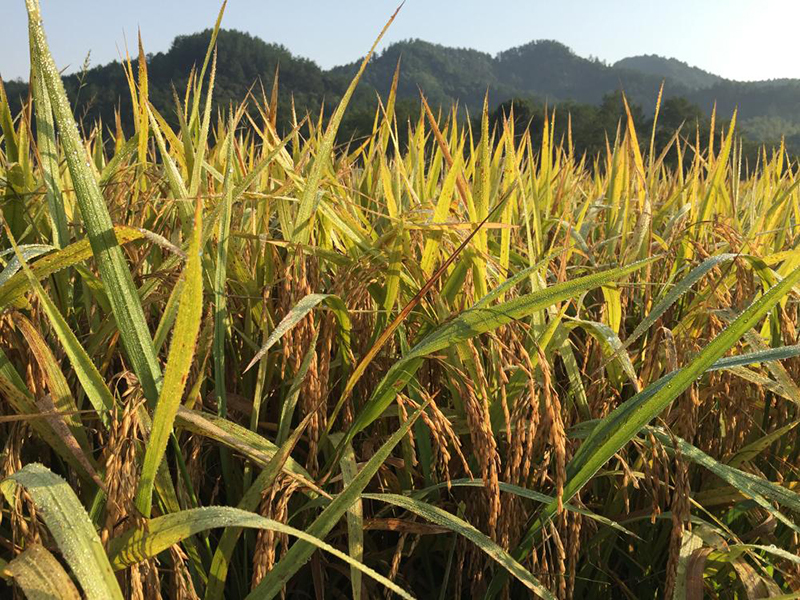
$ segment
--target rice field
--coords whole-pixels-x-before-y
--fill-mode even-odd
[[[240,106],[214,108],[215,42],[176,100],[177,128],[148,102],[146,61],[126,63],[137,131],[127,137],[119,123],[76,123],[45,37],[37,0],[28,0],[32,64],[31,96],[17,115],[0,92],[0,187],[3,231],[0,241],[0,586],[3,597],[64,599],[175,598],[601,598],[740,599],[800,597],[800,473],[800,342],[798,338],[800,170],[780,149],[745,163],[734,124],[703,139],[685,127],[664,148],[638,137],[630,114],[599,156],[577,156],[570,140],[516,131],[512,117],[490,131],[488,109],[471,123],[421,101],[418,119],[395,119],[395,88],[380,103],[371,137],[344,143],[335,135],[367,59],[338,108],[321,115],[296,115],[284,135],[277,129],[277,89],[255,92]]]

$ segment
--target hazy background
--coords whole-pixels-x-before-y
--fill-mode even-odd
[[[728,78],[743,80],[800,77],[796,42],[800,8],[798,0],[674,0],[670,2],[631,0],[504,1],[462,0],[455,2],[408,0],[381,46],[412,37],[494,53],[536,39],[556,39],[571,47],[580,56],[592,55],[611,62],[632,55],[653,53],[676,58]],[[137,27],[141,28],[146,52],[166,51],[175,35],[192,33],[212,26],[220,6],[219,0],[143,0],[123,2],[116,0],[41,0],[45,27],[57,63],[69,73],[79,69],[90,49],[92,66],[117,59],[126,44],[135,51]],[[319,0],[302,2],[230,0],[222,26],[243,30],[271,42],[284,44],[295,54],[311,58],[324,68],[353,61],[364,54],[399,2],[395,0]],[[0,74],[5,79],[28,78],[27,19],[23,0],[0,0]]]

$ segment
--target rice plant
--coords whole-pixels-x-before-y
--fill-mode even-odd
[[[40,598],[455,598],[792,598],[799,588],[800,343],[798,337],[800,170],[779,150],[745,165],[733,122],[706,140],[679,130],[665,148],[637,138],[631,114],[601,156],[579,156],[547,126],[540,140],[515,129],[513,116],[490,130],[487,107],[474,126],[421,100],[418,119],[404,123],[395,117],[395,88],[381,101],[369,139],[340,144],[335,134],[370,56],[331,115],[297,115],[285,136],[277,128],[277,94],[255,91],[240,106],[213,108],[217,36],[176,101],[177,129],[149,103],[144,48],[125,67],[137,129],[127,137],[120,124],[75,122],[43,30],[37,0],[27,0],[32,64],[31,97],[12,115],[0,83],[0,185],[3,232],[0,248],[1,571],[3,594]]]

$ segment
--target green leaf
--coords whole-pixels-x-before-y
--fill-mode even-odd
[[[121,339],[135,372],[141,383],[146,397],[152,402],[157,398],[161,373],[135,285],[116,236],[106,203],[89,162],[89,157],[78,131],[60,74],[50,54],[43,28],[38,2],[34,0],[26,0],[29,19],[32,61],[41,74],[49,95],[79,207],[99,273],[108,294]]]
[[[677,441],[677,448],[683,456],[707,469],[751,499],[790,528],[800,533],[800,527],[774,509],[767,500],[771,500],[800,514],[800,494],[756,475],[739,470],[716,460],[679,437],[667,434],[663,429],[656,427],[648,427],[647,431],[651,433],[667,448],[674,448]]]
[[[616,359],[637,392],[641,390],[640,384],[630,357],[621,341],[613,329],[604,323],[579,319],[575,319],[566,325],[568,329],[580,326],[586,329],[600,344],[605,356],[611,359]]]
[[[7,261],[6,265],[0,273],[0,287],[22,268],[19,257],[13,253],[15,253],[14,247],[0,253],[0,259],[10,254],[14,255]],[[24,260],[26,261],[56,249],[55,246],[43,244],[27,244],[18,246],[19,252]]]
[[[650,259],[615,269],[611,269],[562,283],[518,297],[494,306],[477,306],[463,312],[453,319],[441,325],[429,334],[391,367],[358,416],[348,432],[345,443],[351,441],[355,435],[377,419],[386,409],[407,380],[421,363],[421,359],[433,353],[481,334],[494,330],[515,320],[521,319],[552,305],[572,298],[585,291],[619,279],[642,268],[654,259]]]
[[[247,191],[264,171],[281,152],[292,139],[294,134],[301,128],[303,122],[299,124],[280,141],[277,144],[273,149],[259,160],[257,164],[250,169],[243,179],[232,191],[232,201],[234,202],[241,197],[241,195]]]
[[[800,268],[797,268],[742,312],[732,323],[707,345],[686,367],[660,380],[639,393],[619,407],[601,421],[581,445],[567,467],[567,481],[564,487],[563,501],[568,501],[584,486],[605,463],[710,367],[779,302],[800,280]],[[555,512],[558,505],[554,502],[544,508],[519,545],[514,554],[517,560],[526,555],[534,537]],[[497,575],[490,586],[488,596],[493,597],[502,588],[503,578]]]
[[[79,581],[87,600],[122,600],[122,594],[102,544],[86,512],[73,491],[65,481],[40,464],[34,463],[26,466],[0,483],[0,488],[7,499],[12,496],[16,486],[21,486],[28,492],[64,558]]]
[[[364,551],[364,527],[362,498],[358,498],[348,510],[346,515],[348,531],[348,548],[351,556],[359,561],[363,561]],[[357,465],[352,446],[348,445],[345,449],[340,464],[343,483],[345,487],[349,486],[358,474]],[[352,590],[353,600],[361,600],[362,582],[361,573],[351,566],[351,573],[350,577]]]
[[[212,107],[212,100],[215,81],[217,56],[215,45],[213,39],[208,49],[210,50],[214,46],[214,50],[209,81],[209,87],[206,98],[199,136],[197,142],[193,159],[193,169],[191,175],[188,192],[190,198],[195,198],[200,189],[202,169],[206,152]],[[199,89],[198,94],[195,98],[199,100]]]
[[[154,556],[194,534],[213,528],[244,527],[269,530],[295,537],[299,540],[293,547],[302,544],[321,549],[348,563],[352,567],[374,579],[403,598],[414,599],[411,595],[385,577],[311,534],[273,520],[232,507],[203,507],[166,515],[150,520],[146,526],[131,530],[112,540],[109,550],[115,568],[120,569]]]
[[[162,159],[166,176],[169,186],[174,198],[180,202],[180,207],[185,207],[184,202],[189,196],[185,183],[173,159],[170,155],[168,151],[161,131],[161,127],[155,115],[157,112],[148,101],[147,107],[150,124],[152,130]],[[187,212],[185,208],[181,208],[181,215]]]
[[[335,295],[327,294],[308,294],[296,303],[271,333],[269,337],[244,370],[245,373],[263,358],[272,346],[276,343],[293,327],[318,305],[323,302],[327,303],[334,311],[339,320],[341,329],[349,342],[350,321],[343,301]]]
[[[738,255],[729,253],[710,257],[694,268],[678,283],[652,308],[648,314],[638,325],[626,341],[625,346],[628,347],[642,335],[683,295],[700,279],[715,267],[735,259]]]
[[[306,529],[306,533],[320,539],[324,538],[359,497],[372,478],[389,456],[394,448],[402,439],[427,405],[427,401],[423,406],[416,410],[375,453],[351,482],[322,512]],[[302,540],[293,545],[285,555],[275,564],[273,568],[247,597],[248,600],[258,600],[274,598],[289,580],[310,558],[314,551],[314,546]]]
[[[448,529],[464,537],[474,543],[479,549],[513,575],[539,597],[548,600],[555,600],[555,596],[548,590],[526,569],[507,552],[484,534],[467,522],[433,505],[404,496],[393,494],[362,494],[364,499],[386,502],[405,509],[435,524]]]
[[[276,444],[283,444],[286,439],[288,439],[295,408],[298,400],[301,389],[313,359],[316,355],[316,345],[318,337],[318,331],[317,329],[306,352],[301,364],[281,405],[281,410],[278,429],[278,433],[276,439]]]
[[[785,360],[793,357],[800,356],[800,345],[791,345],[748,353],[719,359],[707,371],[725,370],[747,365],[758,364],[764,362]]]
[[[33,94],[36,119],[37,146],[44,182],[53,242],[58,248],[62,248],[69,244],[69,233],[59,177],[59,165],[58,154],[55,141],[55,124],[53,118],[52,108],[38,64],[32,60],[31,85]]]
[[[549,504],[557,500],[554,497],[537,491],[500,481],[498,486],[502,492],[512,494],[544,504]],[[487,486],[481,478],[474,479],[458,479],[434,485],[414,493],[413,495],[421,497],[436,490],[454,487],[462,487],[483,489]],[[565,509],[590,518],[621,533],[634,537],[639,537],[615,521],[597,514],[587,509],[564,503]]]

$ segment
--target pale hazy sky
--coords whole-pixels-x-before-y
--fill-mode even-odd
[[[654,53],[674,57],[731,79],[749,80],[785,77],[800,78],[797,40],[800,33],[800,0],[461,0],[449,2],[437,0],[408,0],[381,45],[412,37],[452,46],[469,47],[492,53],[536,39],[555,39],[569,45],[581,56],[593,55],[611,62],[629,55]],[[146,52],[166,51],[175,35],[195,32],[213,25],[221,0],[41,0],[44,23],[57,64],[70,72],[78,69],[91,49],[92,66],[116,59],[126,37],[131,50],[135,50],[137,26],[141,29]],[[267,41],[281,43],[298,55],[313,59],[323,67],[350,62],[364,54],[400,0],[229,0],[222,26],[244,30]],[[5,79],[28,76],[27,26],[23,0],[0,0],[0,75]]]

